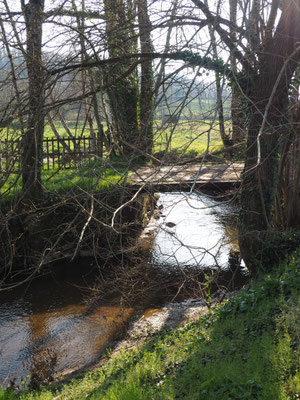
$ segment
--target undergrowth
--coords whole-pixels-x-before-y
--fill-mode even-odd
[[[109,360],[104,366],[94,371],[79,376],[71,381],[41,388],[37,391],[25,391],[14,396],[8,392],[0,392],[0,399],[44,400],[53,399],[116,399],[120,400],[147,399],[243,400],[295,400],[300,398],[300,363],[299,359],[300,339],[299,319],[300,315],[299,293],[300,289],[300,248],[269,275],[257,279],[253,284],[194,322],[173,330],[165,330],[148,338],[146,342],[137,349],[124,352],[119,356]]]

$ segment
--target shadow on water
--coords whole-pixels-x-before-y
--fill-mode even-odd
[[[136,312],[136,308],[113,306],[109,295],[105,303],[95,303],[91,306],[86,301],[86,288],[94,285],[94,275],[84,277],[80,274],[74,275],[74,268],[71,268],[71,274],[50,276],[32,282],[29,287],[20,287],[8,293],[0,293],[0,385],[7,386],[12,383],[18,386],[25,380],[49,381],[56,377],[71,373],[97,363],[104,353],[107,346],[115,341],[123,335],[125,326]],[[225,270],[239,262],[236,230],[231,217],[236,210],[232,205],[222,204],[208,196],[193,194],[189,196],[184,193],[162,193],[159,200],[160,213],[156,217],[156,227],[149,264],[163,266],[163,275],[175,266],[182,271],[187,267],[199,268],[199,277],[203,273],[202,268],[213,267]],[[149,295],[157,299],[160,295],[156,287]],[[155,275],[151,270],[149,280],[152,285]],[[79,265],[79,270],[89,270],[88,266]],[[145,284],[145,270],[141,285]],[[193,287],[187,282],[190,291]],[[157,276],[162,276],[159,270]]]
[[[0,297],[0,385],[9,386],[13,381],[18,387],[25,380],[29,381],[29,376],[37,376],[38,379],[46,381],[62,373],[71,372],[96,361],[103,353],[109,342],[117,337],[123,330],[124,325],[130,318],[134,310],[130,308],[123,308],[102,304],[92,307],[85,303],[86,291],[82,286],[83,282],[81,277],[57,280],[53,275],[31,283],[30,287],[14,290],[9,293],[2,293]],[[87,287],[92,282],[85,282]]]

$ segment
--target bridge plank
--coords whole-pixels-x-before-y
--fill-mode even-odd
[[[130,175],[130,179],[134,186],[135,185],[140,186],[144,184],[159,185],[191,185],[194,183],[198,185],[201,184],[221,184],[230,183],[232,184],[239,183],[242,171],[244,166],[243,163],[229,163],[231,164],[213,165],[206,164],[200,165],[175,165],[153,166],[146,166],[139,168]]]

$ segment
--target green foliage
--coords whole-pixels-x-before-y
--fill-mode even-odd
[[[259,268],[265,271],[269,271],[276,265],[284,258],[286,254],[290,254],[299,246],[300,240],[300,229],[288,229],[284,231],[273,231],[267,232],[261,239],[257,246],[255,258],[256,258],[256,263]]]
[[[11,390],[9,390],[5,391],[5,390],[0,388],[0,400],[16,400],[16,397],[13,391]]]
[[[250,399],[255,399],[259,400],[261,398],[262,390],[262,386],[257,384],[254,380],[248,380],[245,382],[237,382],[227,378],[220,386],[213,380],[215,379],[210,379],[202,384],[200,390],[200,396],[211,395],[213,392],[213,398],[218,399],[229,399],[240,400],[244,399],[246,400]]]

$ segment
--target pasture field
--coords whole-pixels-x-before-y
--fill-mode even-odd
[[[65,169],[63,163],[58,163],[52,168],[46,165],[46,158],[44,159],[43,182],[46,191],[52,191],[63,192],[71,190],[78,190],[97,191],[125,181],[130,174],[130,170],[136,166],[147,161],[142,161],[139,154],[132,156],[127,159],[116,152],[116,157],[106,157],[107,153],[104,148],[103,159],[83,161],[76,164],[76,168]],[[185,158],[192,158],[210,152],[221,149],[223,145],[220,137],[218,125],[215,121],[200,121],[180,120],[176,126],[169,124],[162,125],[162,121],[154,120],[154,138],[153,155],[165,162],[171,162],[175,163]],[[3,174],[0,184],[0,199],[15,197],[21,191],[21,181],[19,173],[12,173],[8,175]],[[81,122],[69,121],[68,126],[72,134],[77,137],[90,137],[90,130]],[[20,138],[20,133],[17,129],[1,130],[0,135],[2,142],[6,139],[15,140]],[[55,122],[56,128],[61,138],[69,138],[68,134],[60,122]],[[45,126],[45,139],[49,140],[56,137],[48,124]],[[67,144],[74,150],[74,142],[70,139]],[[230,121],[226,121],[226,127],[229,132],[231,126]],[[107,126],[103,123],[105,132]]]

